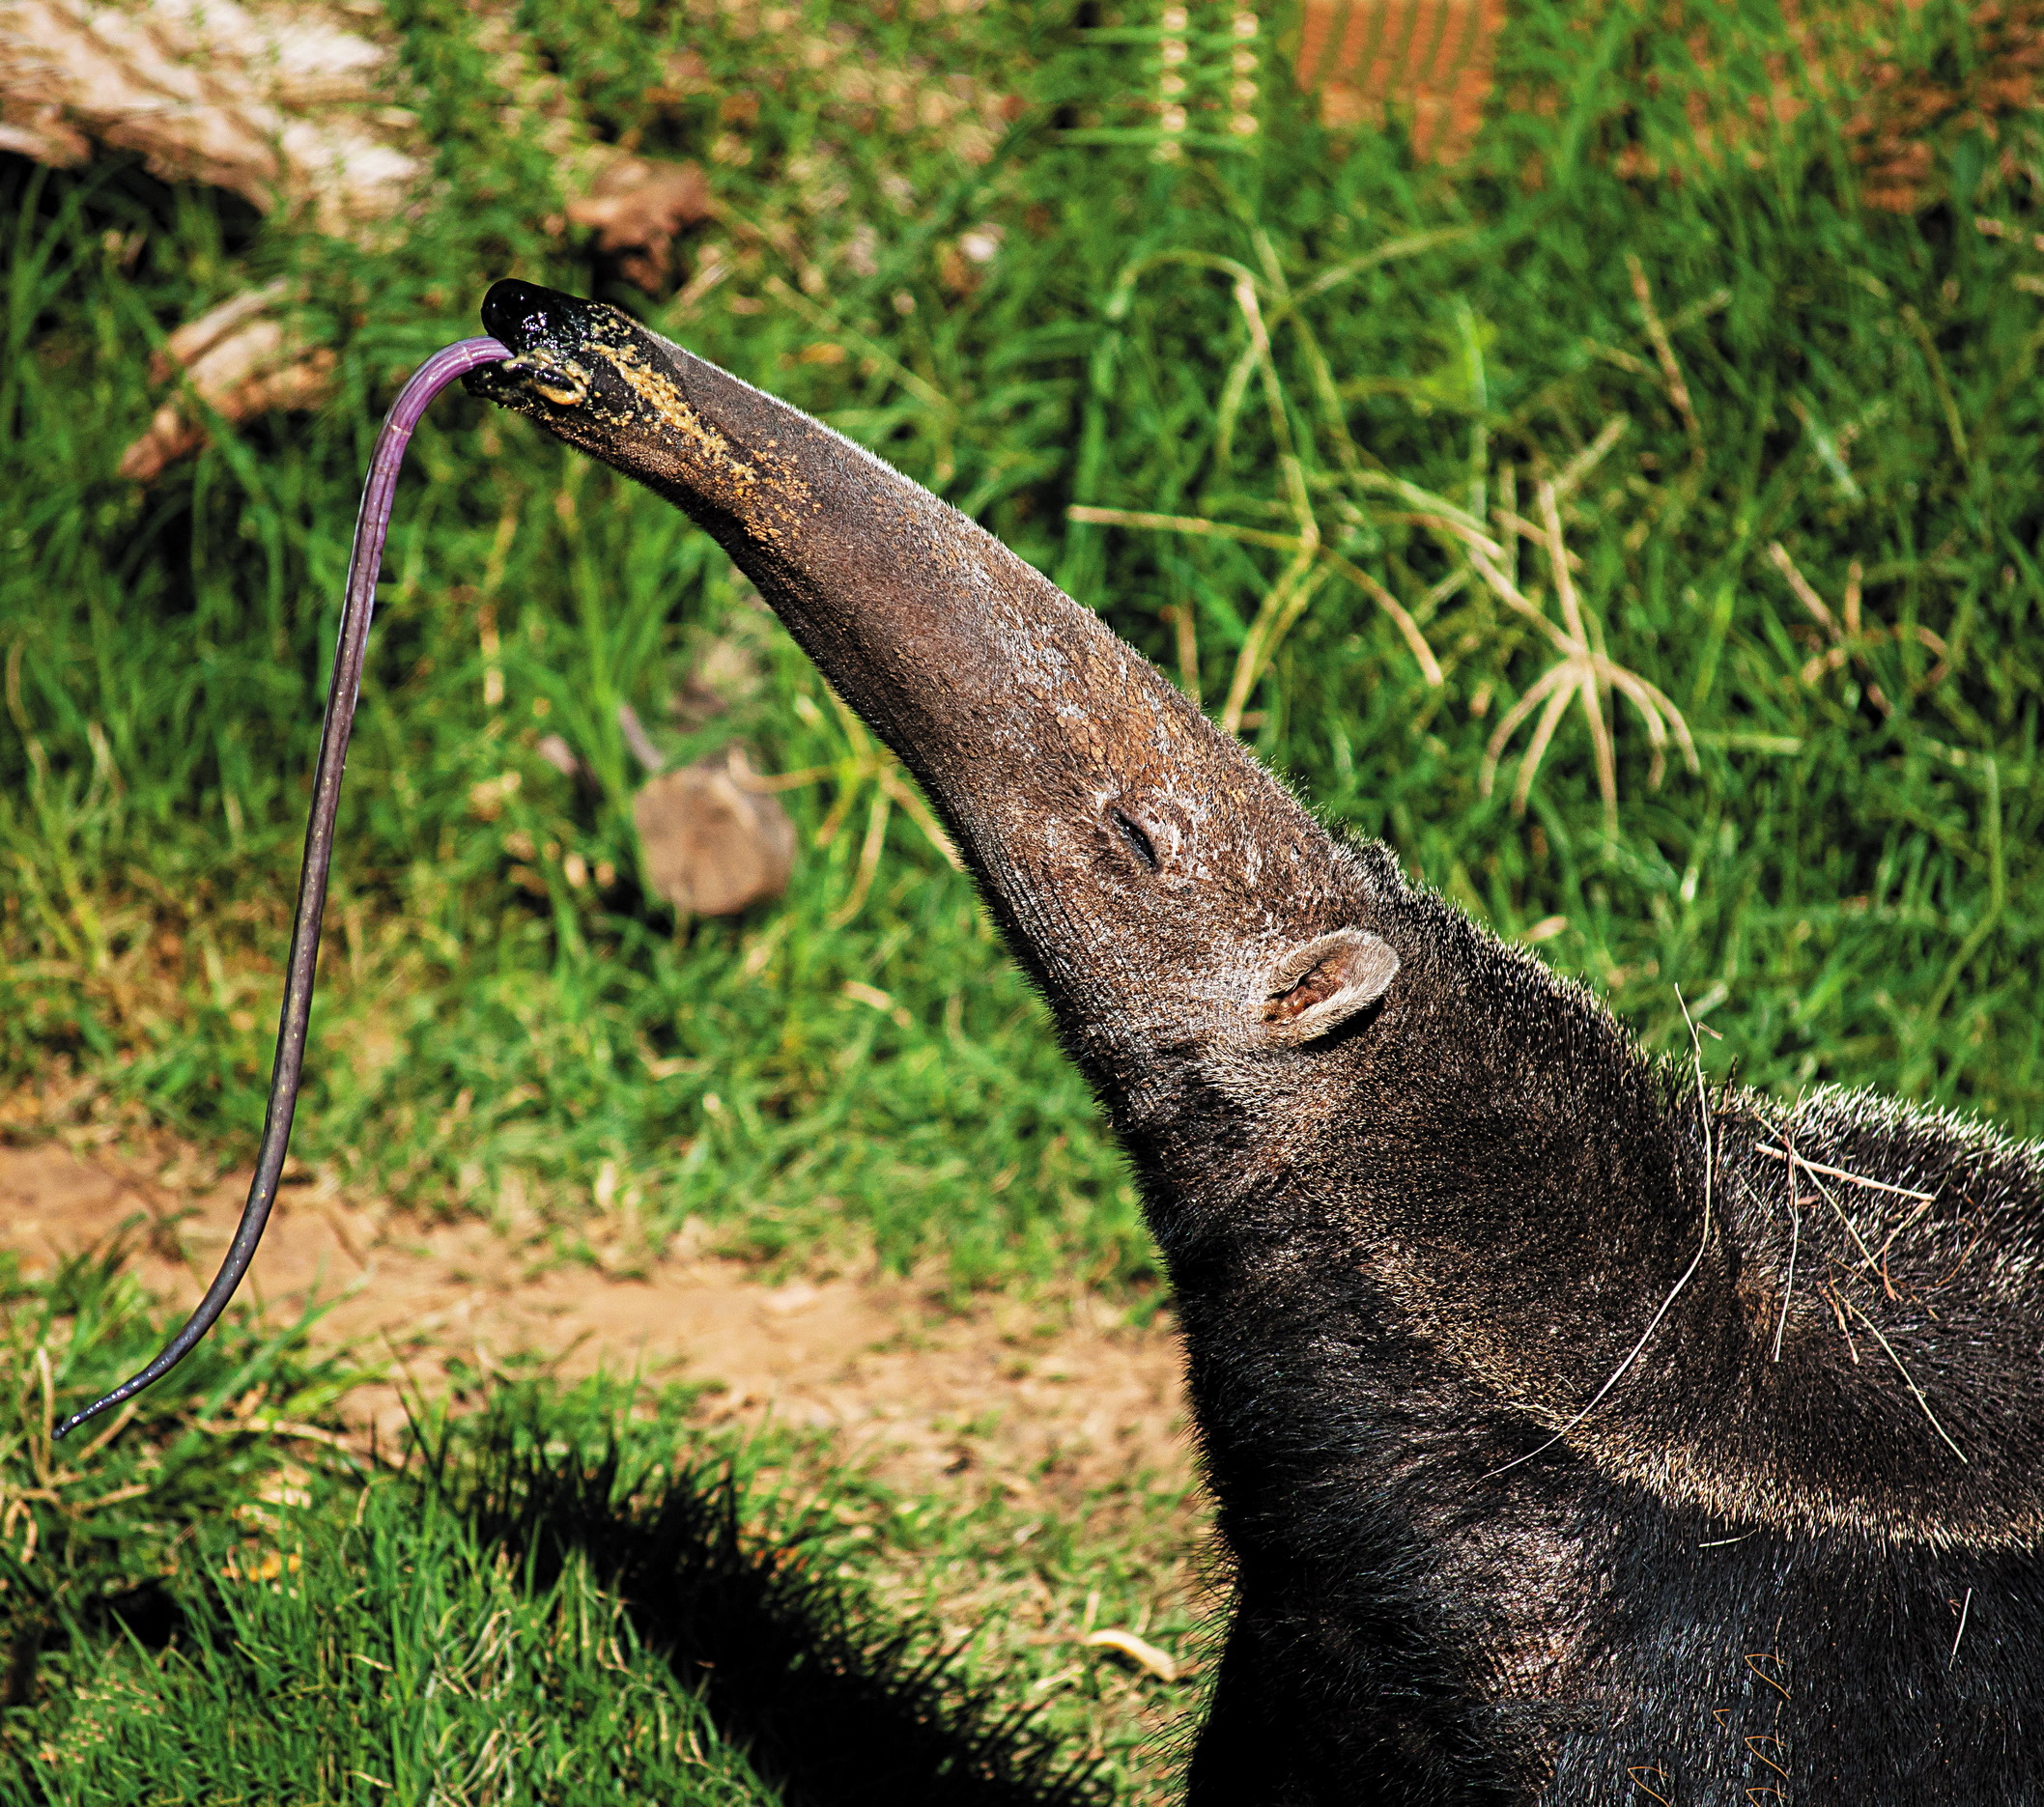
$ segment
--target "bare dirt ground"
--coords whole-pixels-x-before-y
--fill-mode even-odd
[[[310,1182],[285,1188],[243,1292],[273,1326],[295,1323],[309,1304],[326,1304],[310,1340],[385,1373],[347,1394],[350,1446],[402,1447],[406,1399],[536,1365],[567,1381],[594,1373],[706,1384],[697,1411],[708,1426],[776,1423],[825,1433],[814,1471],[788,1474],[805,1490],[850,1467],[973,1528],[932,1549],[872,1541],[866,1576],[882,1607],[934,1624],[951,1645],[972,1637],[982,1663],[1024,1673],[1022,1698],[1051,1707],[1065,1735],[1093,1757],[1116,1752],[1129,1807],[1172,1800],[1170,1750],[1198,1696],[1199,1647],[1186,1630],[1202,1615],[1204,1526],[1179,1380],[1179,1346],[1165,1318],[1144,1330],[1098,1298],[996,1299],[951,1312],[914,1279],[843,1277],[767,1285],[743,1263],[674,1253],[627,1277],[564,1257],[540,1235],[523,1242],[481,1222],[442,1223]],[[0,1245],[35,1279],[69,1256],[124,1239],[131,1275],[168,1305],[196,1303],[227,1245],[248,1183],[183,1144],[93,1123],[43,1134],[0,1128]],[[1055,1573],[1032,1568],[1021,1548],[1034,1524],[1070,1524],[1091,1555]],[[1107,1625],[1170,1637],[1177,1680],[1087,1639]],[[996,1497],[1003,1511],[991,1522],[974,1512]]]
[[[764,1285],[741,1263],[705,1257],[655,1259],[639,1277],[623,1278],[513,1244],[482,1222],[439,1224],[311,1185],[286,1186],[245,1290],[272,1323],[289,1323],[315,1301],[328,1306],[311,1334],[316,1346],[347,1346],[358,1360],[387,1354],[388,1379],[352,1396],[357,1426],[391,1441],[404,1427],[404,1389],[433,1397],[456,1363],[492,1374],[515,1358],[536,1356],[564,1379],[596,1372],[717,1383],[702,1409],[715,1422],[766,1420],[834,1432],[841,1453],[894,1483],[924,1490],[965,1471],[1000,1476],[1008,1488],[1074,1499],[1124,1479],[1181,1484],[1190,1469],[1176,1338],[1168,1329],[1131,1330],[1119,1312],[1083,1296],[1037,1306],[1001,1298],[962,1313],[943,1311],[912,1280],[845,1278]],[[134,1276],[165,1301],[196,1301],[224,1249],[245,1194],[246,1174],[213,1178],[210,1166],[176,1146],[94,1146],[88,1137],[0,1146],[0,1241],[34,1278],[67,1256],[128,1236]]]
[[[765,1283],[740,1262],[674,1252],[627,1276],[563,1257],[544,1237],[521,1242],[479,1221],[442,1223],[315,1183],[286,1185],[243,1294],[277,1327],[322,1304],[310,1341],[382,1373],[346,1396],[349,1446],[401,1449],[408,1398],[538,1368],[566,1381],[596,1373],[703,1385],[696,1412],[707,1427],[778,1424],[824,1435],[784,1478],[805,1493],[854,1468],[900,1496],[928,1502],[960,1529],[934,1547],[873,1539],[866,1578],[882,1607],[935,1625],[949,1644],[971,1640],[982,1665],[1030,1677],[1020,1696],[1052,1708],[1067,1736],[1094,1757],[1118,1751],[1128,1807],[1173,1799],[1174,1746],[1197,1699],[1204,1649],[1189,1627],[1205,1614],[1206,1512],[1193,1474],[1177,1339],[1166,1318],[1138,1330],[1121,1311],[1084,1292],[1041,1301],[997,1296],[958,1312],[911,1280],[866,1276]],[[185,1146],[95,1124],[45,1134],[0,1129],[0,1245],[35,1279],[69,1256],[124,1240],[131,1274],[169,1307],[196,1302],[227,1244],[248,1182]],[[1088,1639],[1107,1627],[1168,1638],[1165,1671]],[[1033,1527],[1066,1524],[1082,1548],[1051,1569],[1031,1563]]]

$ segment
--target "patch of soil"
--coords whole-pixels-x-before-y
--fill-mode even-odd
[[[943,1310],[912,1280],[845,1277],[765,1285],[741,1262],[702,1257],[651,1260],[639,1278],[611,1275],[513,1242],[481,1222],[439,1224],[311,1185],[285,1186],[243,1295],[274,1323],[289,1322],[315,1301],[328,1307],[311,1333],[315,1345],[390,1357],[389,1378],[350,1396],[355,1422],[392,1447],[405,1423],[401,1387],[433,1396],[458,1364],[496,1373],[515,1358],[536,1356],[563,1379],[597,1372],[718,1383],[700,1408],[710,1422],[778,1422],[834,1432],[840,1454],[893,1484],[928,1492],[954,1476],[1057,1505],[1123,1482],[1182,1488],[1192,1471],[1178,1340],[1169,1328],[1130,1329],[1120,1313],[1085,1295],[1042,1305],[999,1297],[962,1312]],[[84,1141],[0,1147],[0,1242],[34,1279],[67,1256],[128,1235],[130,1272],[163,1300],[196,1302],[225,1248],[246,1191],[246,1174],[213,1178],[199,1161],[175,1149],[122,1151]]]
[[[1112,1762],[1127,1807],[1161,1807],[1178,1796],[1176,1752],[1197,1708],[1206,1647],[1191,1627],[1214,1598],[1202,1576],[1207,1511],[1193,1481],[1178,1337],[1166,1322],[1137,1330],[1114,1308],[1086,1294],[1039,1302],[998,1296],[955,1312],[909,1279],[824,1277],[770,1285],[740,1262],[683,1254],[648,1262],[641,1275],[610,1274],[478,1222],[440,1223],[314,1183],[285,1186],[242,1297],[274,1324],[290,1324],[312,1302],[326,1306],[310,1338],[368,1367],[387,1354],[388,1375],[355,1389],[344,1402],[351,1447],[401,1448],[405,1399],[532,1364],[569,1381],[594,1372],[707,1384],[696,1408],[705,1426],[779,1424],[828,1433],[780,1475],[800,1498],[853,1466],[902,1495],[935,1503],[951,1527],[932,1543],[871,1539],[859,1570],[884,1609],[935,1625],[947,1647],[972,1646],[981,1672],[1007,1678],[1019,1704],[1041,1707],[1073,1752]],[[0,1147],[0,1243],[29,1278],[45,1277],[62,1258],[126,1238],[132,1276],[170,1305],[194,1303],[213,1275],[246,1194],[246,1173],[220,1175],[203,1154],[98,1124]],[[1103,1624],[1166,1639],[1179,1666],[1176,1682],[1088,1640]],[[1082,1531],[1077,1564],[1041,1565],[1025,1540],[1048,1522]]]

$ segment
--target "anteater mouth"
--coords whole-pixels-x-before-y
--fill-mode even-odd
[[[533,396],[560,409],[580,408],[590,396],[595,376],[586,355],[592,304],[580,298],[517,279],[504,279],[492,286],[479,310],[489,331],[512,351],[512,358],[475,373],[465,383],[470,393],[492,402],[516,407],[522,397]]]

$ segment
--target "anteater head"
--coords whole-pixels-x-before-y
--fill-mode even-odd
[[[1180,1114],[1185,1082],[1254,1099],[1263,1119],[1343,1094],[1327,1066],[1354,1058],[1376,1016],[1396,1006],[1402,948],[1382,906],[1403,889],[1387,862],[1339,847],[1266,771],[1101,622],[970,521],[837,433],[647,330],[617,310],[522,283],[493,288],[482,317],[516,355],[468,379],[473,392],[508,406],[678,505],[720,541],[845,699],[904,760],[946,821],[1015,949],[1048,995],[1065,1035],[1138,1150]]]

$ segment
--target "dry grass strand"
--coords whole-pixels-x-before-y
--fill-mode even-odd
[[[1538,770],[1571,702],[1580,702],[1589,730],[1607,829],[1616,830],[1618,794],[1615,748],[1604,699],[1614,690],[1633,704],[1645,724],[1653,756],[1648,781],[1657,787],[1664,774],[1666,749],[1672,734],[1691,774],[1700,769],[1693,741],[1681,711],[1661,689],[1610,660],[1581,608],[1562,530],[1556,482],[1543,479],[1536,492],[1541,519],[1537,536],[1515,519],[1515,531],[1537,542],[1545,552],[1562,615],[1559,625],[1526,596],[1496,562],[1471,548],[1469,561],[1496,598],[1538,626],[1562,656],[1504,715],[1486,748],[1481,780],[1483,795],[1490,795],[1504,748],[1536,708],[1542,711],[1520,766],[1513,796],[1514,814],[1524,814]]]

